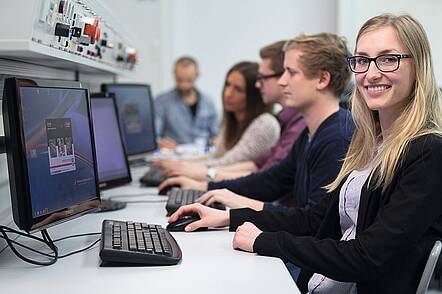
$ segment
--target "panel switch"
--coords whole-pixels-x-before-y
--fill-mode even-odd
[[[70,26],[62,23],[57,23],[55,27],[55,35],[58,36],[67,37],[69,36]]]

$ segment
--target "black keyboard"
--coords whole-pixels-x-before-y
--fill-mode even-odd
[[[143,185],[151,187],[156,187],[166,179],[165,173],[163,169],[155,168],[150,168],[140,179],[140,181]]]
[[[104,220],[102,226],[102,230],[100,254],[103,266],[112,265],[173,265],[178,263],[182,257],[181,249],[171,234],[159,225],[133,222],[129,222],[110,220]]]
[[[186,189],[173,188],[170,192],[168,200],[166,205],[167,215],[170,215],[176,211],[179,207],[190,204],[194,203],[196,199],[205,193],[205,191]],[[224,205],[217,202],[209,206],[217,209],[225,210],[226,209]]]

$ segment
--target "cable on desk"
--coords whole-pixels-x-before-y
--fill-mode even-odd
[[[67,236],[57,239],[53,240],[54,243],[57,242],[67,239],[86,236],[100,235],[102,233],[100,232],[94,232],[92,233],[87,233],[71,235]]]
[[[91,244],[86,247],[63,255],[59,255],[57,246],[53,243],[68,239],[73,238],[85,236],[98,235],[102,233],[98,232],[79,234],[67,236],[54,240],[53,241],[46,230],[41,231],[42,237],[43,238],[39,238],[30,234],[24,233],[5,226],[0,226],[0,232],[1,234],[0,238],[4,239],[15,255],[24,261],[32,264],[37,265],[46,266],[54,264],[59,258],[64,258],[87,250],[91,248],[97,244],[102,238],[97,239]],[[8,233],[13,233],[25,237],[41,242],[48,246],[53,252],[53,254],[43,252],[32,248],[28,246],[16,241],[11,239],[8,235]],[[37,254],[42,255],[49,258],[51,261],[45,262],[31,259],[23,255],[17,250],[15,246],[19,246]]]
[[[30,234],[24,233],[5,226],[0,226],[0,232],[3,238],[16,256],[22,260],[31,264],[43,266],[53,265],[58,259],[58,249],[53,242],[46,230],[41,231],[42,238],[37,237]],[[16,234],[38,241],[43,243],[49,247],[53,251],[53,255],[33,249],[27,246],[16,241],[10,239],[8,233]],[[19,246],[41,255],[48,257],[50,260],[46,262],[31,259],[21,254],[15,247],[15,245]]]
[[[87,250],[91,248],[96,245],[100,240],[101,242],[101,238],[98,239],[93,242],[93,243],[82,249],[77,250],[63,255],[60,255],[59,258],[63,258],[79,253]]]
[[[39,251],[28,246],[20,243],[14,240],[10,239],[10,242],[16,245],[26,249],[33,252],[47,257],[52,258],[55,256],[44,252]],[[1,239],[5,239],[4,236],[0,236]]]

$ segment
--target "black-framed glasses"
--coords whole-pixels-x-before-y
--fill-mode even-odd
[[[408,54],[384,54],[373,58],[368,57],[364,56],[352,56],[347,58],[348,64],[352,72],[357,73],[363,73],[367,72],[372,61],[373,61],[378,69],[382,72],[391,72],[396,71],[399,67],[401,59],[412,58],[412,56]]]
[[[278,73],[270,74],[268,75],[258,74],[256,80],[260,82],[261,82],[268,79],[273,78],[279,77],[284,73],[282,72]]]

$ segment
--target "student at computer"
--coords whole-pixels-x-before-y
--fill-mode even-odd
[[[272,147],[278,141],[280,134],[280,126],[275,116],[270,113],[273,103],[264,103],[259,91],[255,86],[258,75],[258,64],[253,62],[239,62],[232,67],[227,73],[223,90],[223,105],[224,111],[220,137],[218,141],[215,145],[215,151],[207,158],[198,160],[198,163],[210,166],[224,165],[242,161],[253,160],[257,158]],[[170,164],[168,160],[157,163],[158,165]],[[172,161],[171,164],[177,164],[177,161]]]
[[[236,230],[233,242],[234,248],[289,260],[303,269],[297,284],[302,292],[325,293],[415,293],[429,253],[435,241],[442,239],[442,164],[442,117],[441,94],[436,85],[428,38],[421,24],[409,15],[396,15],[384,14],[368,20],[359,31],[356,41],[355,56],[348,58],[349,67],[355,74],[356,88],[351,99],[351,109],[357,128],[339,175],[327,188],[329,193],[315,206],[306,210],[293,210],[285,213],[268,211],[259,212],[248,209],[231,210],[230,212],[218,211],[199,204],[184,207],[171,217],[171,222],[184,214],[197,211],[202,219],[190,225],[186,230],[193,230],[201,226],[230,226],[230,230]],[[289,79],[290,62],[282,79]]]
[[[282,199],[289,195],[289,199],[284,205],[303,208],[310,207],[326,194],[324,186],[330,183],[336,178],[348,148],[354,129],[354,125],[349,111],[339,107],[339,98],[346,86],[351,75],[346,62],[346,57],[350,54],[347,49],[345,41],[340,37],[333,34],[323,33],[315,35],[301,35],[290,41],[285,45],[285,58],[284,62],[285,72],[279,81],[284,93],[286,106],[295,107],[303,116],[307,126],[300,136],[287,156],[281,162],[267,170],[255,173],[238,179],[216,182],[202,183],[182,177],[170,178],[160,185],[160,190],[169,185],[177,184],[186,189],[212,190],[200,197],[199,201],[210,203],[217,201],[231,208],[250,207],[257,210],[268,209],[275,209],[274,201]],[[279,205],[277,209],[286,209]]]
[[[284,106],[285,100],[281,89],[278,84],[278,80],[284,70],[283,66],[284,56],[283,47],[286,41],[279,41],[268,45],[260,49],[260,54],[261,60],[258,77],[255,86],[260,90],[264,103],[268,105],[276,103],[283,105],[282,109],[277,115],[278,120],[281,127],[281,132],[280,137],[275,145],[266,152],[254,160],[247,161],[209,168],[205,165],[186,161],[175,161],[171,162],[165,166],[165,172],[167,176],[186,176],[193,179],[206,181],[208,179],[219,181],[225,179],[232,179],[247,175],[253,172],[267,169],[282,160],[288,153],[296,140],[305,128],[305,123],[301,114],[295,108]]]
[[[155,100],[155,121],[159,148],[165,148],[174,149],[177,144],[186,144],[193,143],[197,139],[203,139],[208,141],[215,137],[218,133],[218,119],[216,110],[211,98],[201,92],[195,87],[195,83],[198,76],[198,66],[196,60],[190,57],[185,56],[178,59],[175,63],[174,68],[174,72],[176,84],[175,88],[159,96]]]

